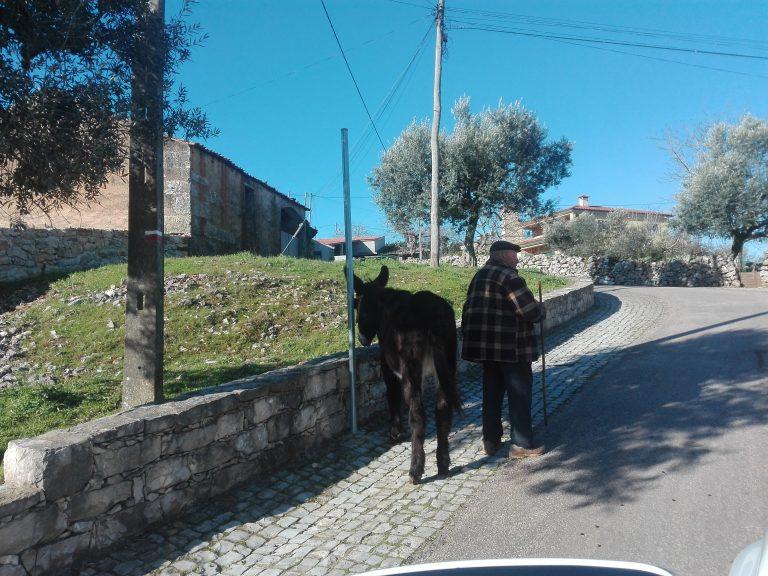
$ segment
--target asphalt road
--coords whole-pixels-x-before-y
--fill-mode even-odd
[[[417,562],[483,558],[570,557],[627,560],[658,565],[678,576],[727,576],[732,561],[742,548],[761,537],[768,528],[768,289],[672,288],[603,288],[618,299],[632,291],[660,298],[666,308],[662,320],[587,383],[582,390],[550,420],[548,429],[540,434],[550,451],[540,459],[507,463],[437,537],[411,560]]]

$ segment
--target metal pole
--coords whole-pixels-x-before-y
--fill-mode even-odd
[[[344,201],[346,269],[347,288],[348,332],[351,415],[351,427],[353,435],[357,432],[356,370],[355,353],[355,319],[354,296],[354,276],[353,259],[351,209],[349,177],[348,136],[346,127],[341,129],[342,146],[343,184]]]
[[[540,342],[542,362],[541,382],[543,406],[544,424],[548,425],[547,403],[546,388],[546,363],[545,356],[544,333],[544,323],[542,319],[540,323]],[[538,283],[538,289],[540,306],[543,307],[542,288],[541,280]]]

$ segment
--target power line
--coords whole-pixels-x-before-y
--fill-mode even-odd
[[[380,121],[389,108],[391,116],[392,106],[393,102],[398,101],[403,91],[399,89],[403,86],[404,79],[406,87],[413,76],[412,71],[415,70],[414,65],[419,59],[423,52],[426,41],[432,29],[433,23],[432,21],[405,68],[404,69],[393,84],[388,94],[382,101],[374,115],[377,121]],[[353,168],[361,156],[368,138],[372,131],[370,124],[353,145],[350,161],[350,166]],[[338,182],[341,176],[340,170],[325,184],[320,188],[316,194],[317,197],[324,197],[322,193]]]
[[[768,41],[724,36],[679,32],[649,28],[605,24],[596,22],[543,17],[517,13],[466,8],[451,6],[445,8],[448,14],[456,14],[465,19],[483,22],[496,22],[500,20],[519,22],[547,27],[566,28],[589,30],[647,37],[669,38],[686,42],[704,42],[724,46],[738,46],[763,50],[768,49]],[[387,0],[396,3],[434,12],[434,7],[403,0]]]
[[[554,37],[548,37],[542,35],[539,39],[596,50],[631,56],[641,58],[686,66],[744,76],[764,79],[768,79],[767,75],[756,74],[700,64],[637,53],[620,50],[603,46],[597,46],[576,41],[567,41],[558,39]]]
[[[268,80],[247,86],[240,90],[220,97],[204,103],[200,108],[206,108],[212,105],[241,95],[278,81],[335,59],[339,57],[336,55],[330,55],[294,69],[274,77]],[[384,39],[401,30],[403,28],[394,28],[382,34],[369,39],[357,45],[349,50],[353,50]],[[406,23],[405,26],[409,26],[421,22],[427,18],[431,18],[431,16],[427,16],[418,18]]]
[[[574,42],[553,39],[552,41],[584,48],[609,52],[641,58],[692,67],[722,72],[739,75],[764,79],[768,79],[767,75],[756,74],[727,69],[677,60],[635,53],[616,49]]]
[[[611,25],[594,22],[541,17],[515,13],[450,7],[446,10],[451,13],[466,14],[465,18],[485,20],[508,20],[549,27],[572,28],[643,36],[648,37],[663,37],[690,42],[707,42],[719,45],[733,45],[764,49],[768,47],[768,42],[759,40],[701,34],[684,33],[664,30],[624,26]]]
[[[506,29],[499,27],[463,26],[459,26],[452,29],[465,30],[484,31],[539,38],[558,40],[574,41],[598,44],[605,44],[671,51],[699,54],[762,60],[768,60],[768,56],[763,56],[748,54],[697,49],[641,43],[584,37],[539,33],[532,31],[516,29]]]
[[[349,73],[356,88],[358,94],[381,145],[383,151],[387,149],[376,127],[367,105],[352,71],[332,22],[331,18],[327,10],[324,0],[320,0],[324,11],[332,31],[342,55]]]

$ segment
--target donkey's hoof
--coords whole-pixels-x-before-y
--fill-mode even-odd
[[[443,467],[438,466],[438,471],[437,475],[441,477],[445,477],[450,475],[450,465]]]
[[[400,430],[398,429],[391,429],[389,434],[389,438],[391,443],[396,444],[400,443],[402,435]]]
[[[409,475],[410,484],[417,485],[420,483],[421,477],[419,476]]]

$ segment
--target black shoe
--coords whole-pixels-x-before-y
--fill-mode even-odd
[[[486,455],[491,456],[495,455],[501,446],[501,441],[495,442],[488,440],[483,441],[484,450]]]

